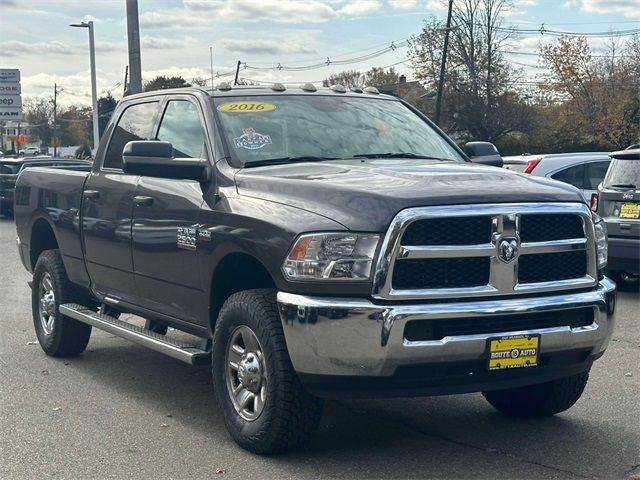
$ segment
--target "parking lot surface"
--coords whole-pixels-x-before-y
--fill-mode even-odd
[[[259,457],[242,450],[229,438],[215,402],[208,368],[194,368],[95,329],[87,351],[76,359],[47,358],[38,346],[32,324],[29,274],[23,269],[16,252],[14,222],[1,217],[0,221],[0,478],[237,478],[241,479],[334,478],[640,478],[640,297],[637,288],[620,292],[616,330],[606,355],[594,365],[585,394],[570,411],[544,420],[513,420],[498,414],[479,394],[411,399],[352,401],[328,401],[320,430],[309,446],[285,455]]]

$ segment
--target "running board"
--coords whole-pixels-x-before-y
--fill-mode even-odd
[[[70,303],[59,306],[59,313],[102,330],[169,356],[176,359],[192,365],[205,365],[210,363],[211,355],[206,351],[185,343],[167,338],[163,335],[104,314],[98,313],[79,304]]]

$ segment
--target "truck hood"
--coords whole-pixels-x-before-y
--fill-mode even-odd
[[[328,217],[355,231],[385,231],[393,218],[399,211],[409,207],[485,203],[531,202],[585,202],[580,191],[573,186],[541,177],[534,177],[498,168],[469,163],[416,160],[355,159],[246,168],[237,172],[235,176],[238,194],[294,206]]]

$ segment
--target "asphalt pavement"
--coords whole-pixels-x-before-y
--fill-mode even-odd
[[[526,478],[640,478],[640,296],[637,289],[620,292],[616,330],[606,355],[594,365],[585,394],[570,411],[542,420],[513,420],[499,414],[478,394],[408,399],[327,402],[320,430],[312,442],[303,449],[283,455],[260,457],[238,448],[227,433],[215,402],[208,368],[195,368],[95,329],[87,351],[76,359],[47,358],[37,343],[32,323],[29,278],[16,253],[14,222],[0,218],[0,478],[106,478],[173,479],[402,478],[513,479]]]

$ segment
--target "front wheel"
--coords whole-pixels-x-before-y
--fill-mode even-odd
[[[323,402],[306,391],[295,374],[287,350],[273,290],[249,290],[233,294],[223,305],[217,321],[214,335],[212,369],[216,398],[223,411],[225,424],[232,437],[242,447],[254,453],[263,454],[286,451],[306,441],[316,430],[321,417]]]
[[[573,406],[581,396],[588,381],[589,370],[581,373],[549,382],[510,389],[490,391],[483,392],[484,397],[497,410],[507,415],[517,417],[542,417],[551,416],[566,410]]]
[[[41,347],[47,355],[61,357],[78,355],[84,351],[88,343],[91,332],[91,326],[61,315],[59,311],[59,305],[79,300],[73,285],[68,279],[61,256],[58,250],[47,250],[42,253],[38,259],[34,271],[32,293],[32,309],[34,325],[37,337]]]

